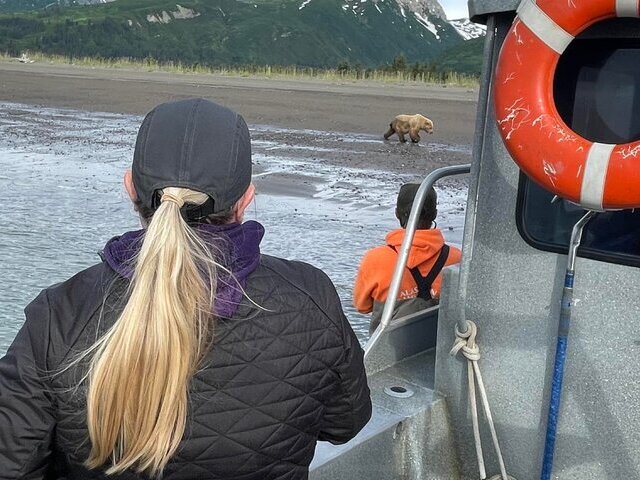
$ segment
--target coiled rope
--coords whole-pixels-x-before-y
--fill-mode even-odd
[[[455,331],[456,338],[450,354],[455,357],[460,351],[467,360],[467,369],[469,397],[469,402],[471,410],[475,444],[479,470],[481,480],[486,480],[486,474],[480,435],[476,398],[476,382],[486,417],[491,433],[500,468],[501,474],[493,476],[490,480],[516,480],[507,474],[501,452],[484,384],[478,363],[481,356],[479,347],[476,342],[477,328],[474,322],[466,320],[466,332],[460,332],[456,324]]]

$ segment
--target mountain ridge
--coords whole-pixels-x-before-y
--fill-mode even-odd
[[[92,2],[92,6],[72,5],[64,7],[50,4],[44,9],[0,16],[0,49],[12,53],[27,50],[74,56],[124,57],[139,58],[153,57],[159,60],[208,65],[245,64],[301,65],[315,67],[333,67],[341,63],[369,68],[380,66],[401,55],[409,62],[430,63],[443,56],[447,50],[464,44],[466,39],[482,34],[481,30],[474,29],[464,22],[448,22],[438,0],[251,0],[193,0],[176,2],[169,0],[119,0],[107,3],[90,0],[73,0],[77,2]],[[0,7],[13,8],[18,0],[0,0]],[[36,0],[19,4],[33,6]]]

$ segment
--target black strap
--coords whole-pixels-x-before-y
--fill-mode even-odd
[[[423,277],[417,267],[407,268],[410,272],[418,288],[418,292],[417,297],[426,300],[432,300],[431,290],[431,286],[444,267],[449,254],[450,249],[448,245],[443,244],[438,257],[435,262],[431,270]],[[387,245],[392,249],[397,253],[396,248],[391,245]]]
[[[186,222],[190,224],[199,223],[215,212],[215,201],[209,196],[206,201],[201,204],[185,203],[180,209],[181,215]],[[158,190],[154,193],[153,202],[153,210],[157,209],[161,203],[160,190]]]
[[[424,279],[424,288],[426,288],[426,294],[428,294],[428,298],[424,297],[420,297],[428,300],[432,298],[431,293],[431,288],[433,283],[444,267],[450,251],[449,246],[444,244],[437,259],[434,265],[431,270]]]

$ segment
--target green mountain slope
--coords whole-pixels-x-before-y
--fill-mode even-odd
[[[119,0],[108,4],[62,8],[54,6],[40,11],[0,16],[0,50],[15,54],[27,50],[35,50],[62,55],[141,58],[154,57],[161,61],[176,61],[211,65],[230,64],[271,64],[328,67],[346,61],[352,64],[373,67],[392,60],[397,54],[403,54],[409,62],[430,62],[451,47],[462,43],[462,39],[445,20],[431,18],[433,34],[416,16],[399,8],[394,0],[381,0],[376,3],[357,0],[312,0],[303,4],[290,0],[260,0],[248,2],[233,0],[190,0],[181,4],[164,0]]]
[[[475,75],[479,75],[481,71],[483,55],[484,37],[468,40],[461,44],[456,45],[448,49],[441,55],[435,59],[433,63],[436,69],[440,71],[454,71],[467,74]]]

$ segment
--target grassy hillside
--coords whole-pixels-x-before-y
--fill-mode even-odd
[[[466,41],[466,42],[456,45],[447,50],[433,62],[434,68],[440,71],[455,71],[461,73],[472,75],[479,75],[481,71],[484,41],[484,37]]]
[[[410,62],[431,62],[449,48],[463,42],[451,26],[442,21],[438,40],[411,15],[402,16],[396,3],[391,1],[345,4],[337,0],[312,0],[301,9],[297,0],[261,0],[248,2],[232,0],[189,0],[178,5],[174,2],[159,0],[119,0],[110,4],[65,8],[51,7],[43,11],[0,16],[0,50],[15,54],[28,50],[64,55],[79,56],[147,58],[193,64],[215,65],[244,64],[303,65],[321,67],[334,66],[342,62],[370,67],[382,64],[401,54]],[[181,19],[185,12],[195,17]],[[148,19],[163,19],[164,23]]]

